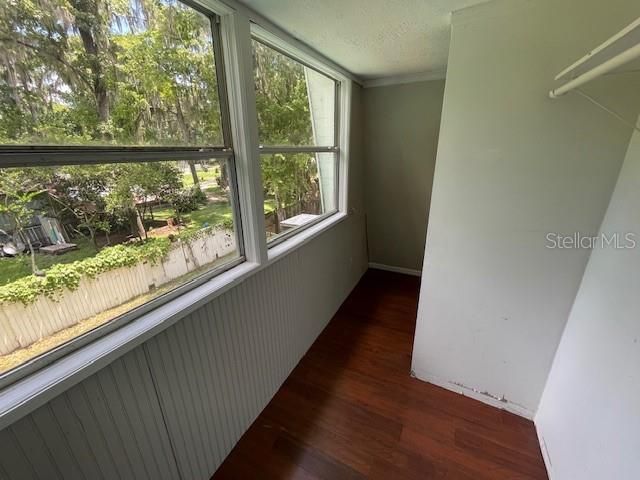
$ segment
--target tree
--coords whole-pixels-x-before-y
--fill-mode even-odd
[[[144,209],[150,200],[171,198],[182,186],[182,178],[180,172],[176,166],[169,162],[157,163],[159,164],[141,163],[110,165],[113,182],[106,197],[107,209],[113,212],[121,211],[126,213],[131,223],[133,231],[136,231],[139,238],[144,239],[147,235],[143,220]]]
[[[134,167],[135,175],[137,184],[134,188],[134,194],[143,200],[143,210],[141,213],[144,218],[145,210],[149,205],[151,218],[153,219],[153,203],[160,203],[173,197],[183,187],[181,171],[177,167],[174,162],[162,162],[157,164],[139,164]]]
[[[110,48],[109,27],[108,19],[111,14],[108,2],[101,0],[69,0],[70,12],[75,19],[74,28],[78,31],[84,51],[84,55],[79,57],[79,62],[85,71],[90,71],[89,80],[85,79],[93,95],[97,111],[100,134],[103,139],[109,139],[112,133],[108,127],[110,116],[109,92],[107,82],[108,69],[113,66],[113,55]]]
[[[259,121],[261,143],[269,145],[308,145],[313,143],[313,139],[307,87],[303,66],[257,41],[253,41],[253,49],[257,108]],[[264,155],[261,162],[263,182],[266,196],[273,197],[276,205],[276,217],[275,230],[279,233],[279,221],[287,208],[295,205],[300,206],[307,200],[317,195],[319,186],[314,180],[317,176],[317,168],[313,154],[284,154]]]
[[[5,169],[0,171],[0,213],[9,217],[14,225],[14,237],[23,233],[26,226],[28,226],[36,214],[36,210],[34,206],[36,199],[44,190],[35,182],[21,169]],[[32,271],[33,275],[42,275],[36,264],[34,248],[28,235],[24,235],[29,249],[31,261]]]
[[[98,251],[97,234],[100,230],[108,236],[111,231],[111,226],[108,220],[105,197],[111,187],[112,177],[109,165],[92,165],[88,166],[72,166],[57,168],[52,173],[48,190],[50,197],[60,208],[56,211],[59,215],[69,213],[75,217],[78,222],[76,231],[80,232],[84,230],[88,231],[91,243]]]
[[[219,145],[223,143],[214,53],[209,19],[194,9],[173,0],[8,0],[0,3],[0,143],[35,144],[190,145]],[[312,143],[312,131],[304,67],[258,42],[254,42],[255,84],[261,143],[274,145]],[[132,173],[120,166],[96,179],[94,167],[68,167],[64,176],[55,178],[60,208],[73,214],[81,231],[88,232],[94,243],[97,232],[110,233],[110,215],[127,215],[141,239],[146,235],[139,210],[139,197],[151,197],[157,194],[145,181],[119,180],[113,176]],[[265,193],[274,198],[279,212],[317,196],[317,169],[311,155],[297,154],[286,156],[264,156],[262,162]],[[195,163],[189,162],[195,188],[200,188]],[[220,186],[226,189],[228,174],[222,163]],[[70,181],[79,181],[77,192]]]
[[[313,143],[312,130],[307,88],[303,66],[274,50],[257,41],[253,41],[253,52],[254,74],[256,93],[256,104],[258,116],[260,142],[265,145],[309,145]]]
[[[174,1],[139,0],[22,0],[0,2],[0,97],[4,100],[0,108],[0,143],[65,143],[158,144],[221,144],[220,110],[209,18],[191,8]]]

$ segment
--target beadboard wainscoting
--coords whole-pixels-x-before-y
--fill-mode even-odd
[[[223,294],[166,330],[0,432],[0,479],[92,479],[208,479],[268,402],[367,269],[363,216],[354,214]]]

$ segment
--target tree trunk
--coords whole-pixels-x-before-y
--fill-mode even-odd
[[[95,229],[89,226],[87,227],[88,229],[90,234],[90,238],[91,242],[97,252],[99,249],[97,241]]]
[[[29,248],[31,261],[32,273],[35,275],[41,275],[42,273],[38,268],[36,264],[35,256],[35,252],[31,242],[28,236],[29,235],[25,235],[26,241],[27,239],[27,244]]]
[[[195,163],[194,160],[188,160],[188,163],[193,180],[195,188],[200,189],[200,184]]]
[[[141,240],[143,240],[147,238],[146,230],[145,229],[138,210],[136,208],[132,208],[129,212],[129,221],[130,219],[131,232]]]
[[[220,187],[226,190],[228,188],[229,184],[227,165],[226,161],[223,160],[220,164],[220,179],[219,181]]]
[[[108,94],[104,80],[102,77],[96,79],[94,86],[94,93],[96,100],[98,115],[100,123],[104,123],[108,122],[110,114],[109,105]],[[110,138],[111,134],[103,131],[103,135],[105,138]]]
[[[35,252],[32,245],[30,240],[28,234],[24,233],[24,239],[25,237],[30,252],[30,256],[32,271],[33,275],[42,275],[42,272],[38,268],[36,264],[35,256]],[[14,239],[17,248],[18,245],[20,243],[18,242],[19,234],[25,232],[21,221],[16,217],[14,219],[16,228],[15,230]],[[18,255],[22,255],[22,252],[19,252]]]
[[[187,145],[191,143],[191,136],[186,122],[179,97],[176,92],[176,117],[178,125],[183,141]],[[195,188],[200,189],[200,184],[194,159],[192,160],[188,160],[188,163],[193,180]]]
[[[133,230],[140,240],[143,240],[147,238],[146,231],[139,212],[136,208],[133,208],[131,212],[131,222]]]
[[[71,3],[73,7],[81,13],[81,15],[76,15],[76,25],[89,61],[89,67],[91,71],[93,93],[95,100],[98,117],[100,122],[103,123],[108,122],[110,113],[109,104],[109,98],[103,66],[104,58],[108,50],[108,40],[106,34],[102,33],[103,26],[99,15],[100,5],[100,0],[72,0]],[[105,132],[102,136],[106,138],[110,136]]]
[[[136,207],[134,210],[135,214],[136,225],[141,239],[147,239],[147,233],[141,216],[139,211]]]
[[[274,233],[279,235],[280,231],[280,222],[279,215],[280,205],[279,200],[277,194],[275,197],[275,202],[274,217],[275,221],[274,226]]]

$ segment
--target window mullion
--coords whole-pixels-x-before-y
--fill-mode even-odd
[[[340,83],[339,93],[340,110],[340,117],[339,140],[340,150],[338,156],[338,180],[339,184],[338,191],[338,209],[343,212],[349,214],[353,213],[352,207],[349,200],[349,190],[348,186],[349,180],[349,165],[350,151],[351,129],[351,106],[353,85],[351,80],[343,80]]]
[[[240,207],[242,219],[246,259],[258,263],[264,263],[268,260],[265,236],[264,205],[260,166],[258,132],[253,72],[250,24],[249,18],[240,12],[221,17],[221,32],[224,62],[226,66],[225,75],[228,91],[231,130],[236,162]]]
[[[233,154],[231,149],[220,147],[173,147],[160,148],[154,147],[116,147],[112,148],[104,147],[39,147],[17,146],[0,146],[0,168],[66,165],[83,165],[113,163],[129,163],[184,160],[207,160],[217,158],[230,158]]]

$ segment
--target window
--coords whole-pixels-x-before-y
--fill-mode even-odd
[[[338,120],[350,86],[335,79],[343,75],[302,54],[292,56],[282,53],[294,51],[255,25],[249,28],[256,39],[244,37],[251,20],[242,12],[227,10],[221,19],[194,0],[70,0],[34,1],[6,0],[0,3],[0,388],[140,316],[156,322],[155,308],[245,261],[245,240],[249,262],[193,292],[196,296],[230,277],[238,278],[266,260],[265,249],[337,212],[341,171],[346,172],[345,157],[338,140],[346,136],[346,122]],[[259,143],[244,132],[254,129],[254,118],[246,118],[246,103],[253,98],[250,83],[254,83]],[[220,29],[228,21],[224,34],[230,94],[227,89]],[[263,213],[252,208],[261,188],[264,198]],[[248,42],[252,45],[253,79],[249,59],[237,57],[245,52]],[[264,213],[266,234],[254,229]],[[241,203],[248,238],[243,238]],[[260,167],[263,184],[255,185]]]
[[[252,40],[256,99],[263,185],[265,200],[265,220],[267,241],[272,244],[307,226],[337,211],[338,179],[337,102],[338,82],[331,78],[283,54],[258,40]]]
[[[218,91],[211,18],[175,0],[81,1],[27,2],[7,0],[0,7],[0,31],[2,80],[0,84],[0,137],[2,143],[57,145],[223,145],[220,100]]]
[[[112,328],[205,279],[244,260],[238,209],[235,162],[231,144],[216,19],[175,0],[28,2],[9,0],[0,4],[0,252],[0,375],[96,329]]]

